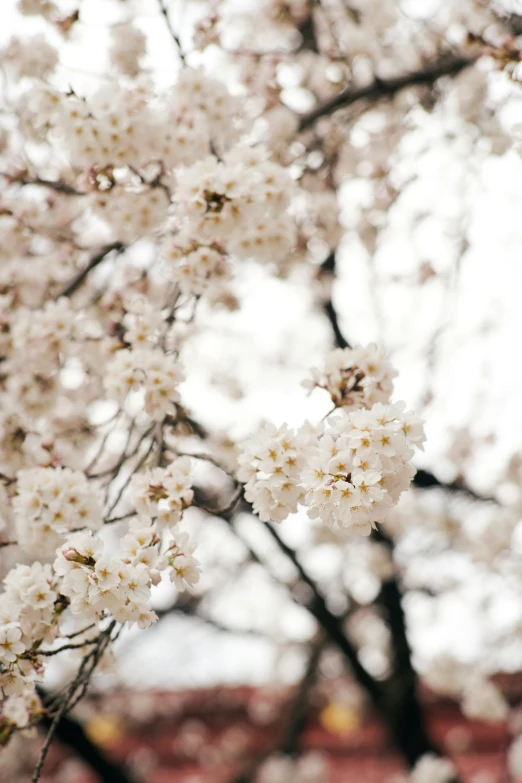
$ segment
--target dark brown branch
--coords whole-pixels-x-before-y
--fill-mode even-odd
[[[378,100],[382,98],[391,97],[406,88],[418,85],[432,85],[441,77],[455,75],[474,64],[477,57],[445,57],[421,70],[409,73],[399,77],[385,80],[377,79],[371,84],[357,89],[347,88],[301,117],[298,130],[303,131],[311,126],[322,117],[327,116],[340,109],[345,108],[361,100]]]
[[[321,633],[320,637],[311,643],[306,668],[303,676],[286,708],[286,714],[281,731],[281,737],[271,752],[292,756],[297,755],[300,737],[306,725],[306,712],[311,691],[316,681],[319,662],[326,645],[325,637]],[[239,774],[234,777],[230,783],[253,783],[261,765],[266,759],[267,751],[262,754],[248,764]]]
[[[92,270],[100,264],[112,251],[121,252],[125,246],[122,242],[114,242],[109,245],[104,246],[96,255],[94,255],[84,268],[70,282],[56,297],[57,299],[63,296],[71,296],[83,283]]]
[[[344,633],[341,619],[332,613],[327,607],[326,602],[315,582],[308,574],[299,561],[294,550],[283,541],[272,525],[265,523],[264,527],[270,534],[280,549],[291,561],[297,570],[302,581],[310,587],[313,595],[313,600],[307,607],[328,635],[337,645],[349,663],[355,677],[358,682],[366,691],[377,708],[381,707],[381,688],[379,684],[360,662],[355,648]]]
[[[325,599],[315,582],[306,571],[300,562],[295,551],[284,542],[271,524],[263,523],[281,551],[287,556],[297,570],[300,581],[310,589],[311,599],[300,598],[299,603],[311,613],[330,640],[335,644],[348,663],[354,678],[369,697],[372,704],[381,715],[397,745],[411,766],[425,753],[438,752],[428,736],[424,727],[422,712],[416,694],[416,677],[412,667],[399,588],[390,593],[390,613],[394,612],[390,622],[392,633],[399,629],[401,634],[397,640],[397,653],[394,658],[403,665],[404,671],[393,676],[388,683],[379,683],[361,664],[357,651],[344,631],[343,620],[328,609]],[[243,499],[235,512],[215,515],[227,522],[236,535],[246,547],[254,561],[262,565],[273,578],[292,593],[292,587],[280,579],[267,562],[256,554],[234,523],[234,515],[243,512],[253,514],[252,505]],[[404,667],[405,656],[408,663]]]
[[[110,760],[97,745],[92,742],[87,735],[82,725],[72,718],[64,715],[58,723],[55,732],[56,739],[71,749],[77,757],[83,760],[98,776],[101,783],[139,783],[123,767]],[[45,707],[50,700],[49,695],[39,690],[39,694]],[[50,729],[51,719],[43,716],[42,722],[43,728]]]
[[[31,177],[23,174],[19,176],[15,174],[9,174],[4,172],[0,172],[0,176],[4,177],[10,184],[29,185],[39,186],[48,188],[62,194],[78,196],[85,196],[86,194],[67,184],[59,180],[49,180],[39,177]]]
[[[391,651],[393,672],[383,689],[383,711],[387,716],[397,743],[412,767],[424,753],[433,751],[433,746],[426,732],[422,710],[417,695],[418,681],[417,674],[412,664],[412,653],[407,634],[406,619],[402,603],[402,594],[397,580],[393,578],[384,582],[378,600],[385,612],[392,639],[392,647]],[[442,487],[451,491],[460,491],[476,499],[477,497],[472,491],[456,483],[444,485],[432,474],[421,469],[415,476],[414,483],[421,488]],[[351,347],[341,330],[331,295],[324,305],[324,310],[333,331],[336,346],[340,348]],[[321,265],[321,276],[330,278],[330,288],[334,282],[336,267],[336,254],[334,250]],[[391,554],[394,542],[378,529],[373,535],[375,539],[387,545]]]
[[[281,752],[288,755],[297,755],[299,748],[299,741],[306,724],[306,712],[311,692],[317,680],[319,664],[326,645],[326,637],[321,633],[320,637],[312,643],[306,669],[295,697],[290,705],[288,717],[286,723],[286,727],[281,745]]]
[[[385,595],[394,647],[393,653],[396,672],[383,686],[371,676],[359,661],[357,652],[344,632],[341,620],[329,611],[324,599],[314,582],[302,567],[294,551],[285,544],[270,524],[265,524],[266,528],[297,569],[302,579],[312,590],[314,599],[307,607],[330,638],[335,643],[348,662],[356,680],[364,689],[369,696],[373,704],[383,717],[391,734],[410,765],[414,765],[420,757],[427,753],[438,753],[438,750],[426,732],[423,715],[417,695],[417,677],[411,662],[411,652],[407,638],[405,618],[402,606],[402,598],[397,582],[393,580],[385,584]]]
[[[309,603],[301,603],[316,619],[318,623],[338,647],[350,664],[355,678],[370,696],[371,700],[377,705],[380,698],[380,686],[361,664],[358,658],[357,652],[346,636],[342,627],[342,621],[328,610],[325,600],[314,581],[306,572],[297,557],[295,552],[285,543],[271,526],[263,523],[265,528],[275,541],[280,549],[292,562],[299,574],[300,580],[310,588],[313,597]],[[281,581],[270,566],[260,558],[234,524],[233,514],[225,514],[218,517],[228,523],[235,534],[247,549],[253,560],[262,566],[276,582],[289,589],[289,585]],[[243,500],[238,512],[245,511],[253,514],[250,504]]]
[[[413,484],[418,488],[423,489],[439,488],[452,493],[459,493],[467,497],[472,500],[488,503],[492,503],[498,505],[498,500],[491,496],[479,494],[462,482],[458,480],[453,482],[445,482],[437,478],[434,474],[427,470],[419,469],[416,474],[413,480]]]
[[[333,250],[322,264],[320,270],[320,277],[325,280],[329,280],[330,290],[329,298],[324,302],[323,309],[330,323],[334,335],[336,346],[343,349],[352,347],[343,334],[339,324],[338,315],[333,304],[331,287],[335,278],[336,266],[336,250]]]

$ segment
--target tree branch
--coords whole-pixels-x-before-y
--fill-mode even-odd
[[[34,185],[48,188],[62,194],[78,196],[78,197],[88,195],[85,193],[78,190],[72,186],[65,183],[60,180],[48,180],[37,176],[33,177],[25,175],[17,176],[2,172],[0,172],[0,175],[7,179],[11,183],[15,183],[21,185]]]
[[[60,722],[65,713],[74,706],[78,698],[75,694],[83,695],[89,682],[90,678],[109,643],[112,631],[115,625],[114,621],[101,633],[96,647],[84,657],[76,675],[68,687],[55,714],[51,720],[48,732],[37,761],[31,783],[38,783],[45,759]]]
[[[376,100],[387,97],[392,97],[403,89],[417,85],[432,85],[440,78],[444,76],[456,75],[475,63],[477,56],[471,57],[445,57],[421,70],[409,73],[402,76],[386,80],[376,79],[372,84],[356,89],[349,87],[342,91],[332,98],[320,104],[314,109],[301,117],[298,127],[299,131],[306,130],[322,117],[327,116],[340,109],[345,108],[361,100]]]
[[[56,297],[57,299],[63,296],[67,297],[73,294],[83,283],[92,270],[96,267],[113,251],[120,252],[125,248],[124,244],[118,241],[105,246],[95,255],[93,256],[84,269],[79,272],[65,287]]]
[[[333,250],[322,264],[320,268],[320,277],[329,281],[330,285],[330,293],[329,298],[323,303],[323,309],[330,323],[334,335],[336,346],[343,349],[352,347],[343,334],[339,324],[338,315],[333,304],[331,290],[336,271],[336,250]]]
[[[179,37],[175,31],[170,20],[166,6],[164,0],[158,0],[159,5],[161,13],[164,17],[169,33],[175,44],[182,63],[184,66],[186,63],[185,55]]]
[[[139,783],[122,766],[115,763],[101,751],[98,746],[89,739],[82,725],[70,717],[64,715],[57,724],[55,732],[56,739],[73,750],[76,756],[82,759],[98,776],[101,783]],[[50,728],[51,720],[45,716],[42,720],[44,727]],[[45,702],[45,695],[42,700]]]
[[[300,736],[306,725],[306,711],[311,691],[317,679],[317,672],[320,660],[326,646],[326,637],[322,634],[310,644],[306,669],[300,682],[296,687],[296,691],[286,706],[286,713],[280,733],[282,735],[277,744],[269,753],[279,753],[289,756],[297,756]],[[248,764],[230,783],[253,783],[257,776],[260,767],[266,759],[269,751],[265,751],[262,756],[259,756]]]
[[[314,582],[301,565],[295,553],[279,536],[270,524],[265,524],[265,528],[269,531],[281,550],[292,562],[297,569],[301,578],[313,591],[313,601],[304,605],[313,615],[319,624],[345,657],[356,680],[366,692],[374,706],[381,715],[397,745],[412,767],[423,754],[439,752],[426,732],[423,715],[416,693],[417,679],[411,663],[410,650],[407,640],[400,593],[397,583],[389,595],[391,599],[390,608],[394,611],[390,621],[390,628],[396,648],[395,659],[402,667],[388,682],[381,685],[360,663],[357,652],[344,632],[341,619],[330,612],[322,595]]]
[[[265,528],[275,541],[280,549],[291,561],[297,570],[302,581],[309,586],[313,594],[313,600],[307,607],[330,637],[337,645],[349,663],[356,679],[366,691],[377,708],[381,708],[381,688],[379,684],[367,670],[361,664],[356,650],[346,636],[342,627],[341,619],[330,612],[322,595],[315,582],[308,574],[299,561],[294,550],[283,541],[271,524],[264,523]]]

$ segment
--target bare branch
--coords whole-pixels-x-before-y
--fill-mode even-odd
[[[322,264],[320,270],[320,276],[329,280],[330,286],[330,291],[329,298],[324,302],[323,309],[330,323],[335,339],[337,347],[342,348],[350,348],[351,346],[344,336],[340,327],[337,312],[333,305],[331,288],[336,272],[336,250],[333,250]]]
[[[320,104],[308,113],[302,116],[299,125],[299,132],[311,127],[321,117],[327,116],[340,109],[345,108],[361,100],[376,100],[387,97],[392,97],[399,92],[409,87],[419,85],[433,85],[440,77],[455,75],[476,63],[477,56],[449,58],[445,57],[421,70],[388,80],[376,79],[372,84],[356,89],[349,87],[342,91],[332,98]]]
[[[93,256],[84,269],[74,278],[70,282],[56,297],[57,299],[63,296],[71,296],[83,283],[92,270],[96,267],[113,251],[120,252],[126,247],[122,242],[114,242],[109,245],[104,246],[97,254]]]
[[[67,746],[93,770],[98,774],[100,782],[107,783],[138,783],[136,778],[122,765],[117,764],[100,748],[90,740],[81,724],[69,716],[62,716],[55,733],[56,739]],[[43,722],[50,728],[51,721],[44,717]],[[40,694],[43,699],[45,704],[45,694]]]
[[[234,507],[243,493],[243,488],[241,484],[238,484],[235,491],[232,496],[231,499],[227,505],[223,507],[218,509],[214,509],[205,505],[197,504],[196,507],[201,509],[205,511],[210,514],[218,516],[221,515],[226,514],[233,510]]]
[[[72,186],[65,183],[60,180],[48,180],[37,176],[31,177],[26,174],[22,174],[19,176],[16,174],[10,174],[6,172],[0,172],[0,176],[6,178],[10,184],[28,185],[32,185],[45,187],[65,195],[83,196],[87,195]]]
[[[31,650],[23,654],[20,658],[30,658],[38,656],[43,656],[50,657],[67,650],[82,649],[83,647],[90,646],[97,643],[99,639],[90,639],[83,642],[67,644],[53,650]]]
[[[158,0],[159,5],[161,13],[164,17],[169,33],[175,44],[182,63],[184,66],[186,63],[185,54],[184,54],[180,40],[172,25],[164,0]]]
[[[116,624],[114,620],[106,630],[101,633],[97,643],[96,648],[86,655],[81,664],[75,677],[67,689],[61,701],[60,705],[53,718],[34,771],[31,783],[38,783],[45,760],[59,723],[63,715],[73,706],[75,695],[79,688],[82,696],[86,688],[92,674],[103,654],[110,640],[112,631]]]
[[[156,442],[155,438],[151,438],[150,444],[120,489],[116,497],[107,512],[108,519],[112,513],[116,508],[122,497],[125,490],[129,485],[134,474],[140,470],[146,462],[152,451]],[[141,438],[137,448],[136,453],[144,440],[151,434],[153,428],[149,428],[145,434]],[[117,521],[113,519],[112,521]]]

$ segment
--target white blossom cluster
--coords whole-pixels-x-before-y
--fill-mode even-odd
[[[450,783],[454,778],[456,771],[455,767],[450,760],[431,754],[426,754],[417,761],[411,773],[410,778],[411,783]]]
[[[325,426],[312,430],[304,428],[296,434],[285,426],[278,429],[271,425],[264,425],[257,434],[246,442],[239,457],[238,479],[245,483],[245,496],[263,520],[281,521],[296,511],[299,503],[307,507],[309,516],[330,527],[355,530],[367,536],[378,522],[382,522],[388,511],[396,505],[402,492],[408,488],[415,472],[410,462],[416,446],[421,448],[425,437],[422,420],[406,410],[403,402],[387,405],[376,403],[368,409],[341,409],[328,417]]]
[[[491,681],[480,675],[473,675],[466,680],[464,684],[462,695],[461,705],[463,713],[469,718],[473,720],[479,720],[491,723],[501,722],[507,719],[509,712],[509,706],[499,688]]]
[[[44,35],[40,34],[27,39],[21,39],[14,36],[1,54],[1,60],[7,67],[12,74],[13,78],[20,79],[24,77],[32,78],[37,77],[41,78],[54,70],[58,62],[58,52],[46,39]]]
[[[54,551],[59,542],[60,537],[76,529],[85,528],[96,530],[103,524],[102,516],[103,504],[101,491],[94,486],[81,471],[74,471],[68,468],[34,467],[19,472],[15,497],[13,501],[14,521],[19,543],[25,550],[35,554]]]
[[[200,569],[198,561],[194,556],[195,546],[191,541],[187,533],[181,533],[176,535],[175,539],[168,547],[165,554],[170,571],[170,580],[179,592],[183,592],[188,587],[192,587],[199,581],[200,575]]]
[[[197,582],[199,578],[199,566],[193,555],[193,547],[190,543],[187,534],[180,534],[160,552],[162,540],[149,525],[144,527],[144,521],[139,518],[130,525],[130,532],[122,538],[122,554],[114,557],[105,556],[102,539],[89,532],[74,534],[58,552],[54,565],[55,573],[62,578],[61,593],[69,598],[71,612],[88,621],[108,614],[121,623],[136,623],[141,628],[145,628],[158,618],[150,606],[151,586],[159,583],[161,570],[170,569],[170,578],[181,591]]]
[[[287,172],[279,165],[267,160],[263,150],[237,147],[225,155],[222,160],[210,156],[181,171],[178,176],[175,197],[179,220],[186,223],[194,235],[210,243],[215,242],[227,249],[228,253],[268,261],[285,256],[290,250],[294,241],[293,227],[286,214],[291,190],[291,180]]]
[[[136,76],[139,72],[141,58],[146,54],[146,36],[132,24],[124,24],[115,27],[112,32],[112,45],[109,51],[111,61],[119,71],[132,77]]]
[[[146,531],[133,529],[122,540],[123,554],[119,557],[104,557],[103,541],[89,532],[77,533],[68,539],[65,546],[59,550],[53,567],[56,573],[62,580],[61,593],[70,599],[70,611],[88,621],[109,613],[119,622],[137,623],[141,627],[148,627],[156,618],[149,605],[151,578],[150,569],[159,572],[165,565],[159,554],[159,543],[150,529]],[[142,550],[152,550],[146,553],[147,565],[140,560]]]
[[[174,236],[167,237],[162,246],[162,256],[173,280],[177,283],[184,294],[200,296],[216,288],[219,282],[227,281],[231,278],[230,269],[223,246],[216,242],[208,244],[192,239],[192,231],[184,229]]]
[[[237,140],[241,104],[227,89],[223,83],[206,75],[203,70],[187,68],[180,73],[174,90],[161,96],[161,102],[147,84],[139,82],[134,88],[109,86],[104,87],[87,99],[65,94],[48,87],[37,88],[31,98],[28,119],[31,123],[45,121],[57,144],[64,141],[74,167],[115,165],[141,167],[160,160],[165,170],[170,171],[184,165],[190,165],[211,152],[212,145],[224,150]],[[144,52],[145,42],[140,31],[128,24],[114,29],[111,58],[120,70],[131,76]],[[19,69],[28,70],[31,60],[17,65]],[[38,109],[38,118],[30,111]]]
[[[17,316],[12,327],[12,334],[13,346],[19,357],[35,371],[45,372],[51,364],[56,361],[56,357],[66,349],[75,332],[75,314],[68,299],[62,297],[56,302],[50,301],[39,311],[21,308],[17,312]]]
[[[245,498],[252,503],[254,512],[264,521],[282,521],[290,514],[296,512],[298,504],[303,498],[304,494],[300,484],[300,474],[306,463],[306,450],[307,436],[303,433],[296,433],[284,425],[278,428],[269,423],[261,427],[257,434],[246,441],[238,458],[239,466],[238,479],[245,484]]]
[[[160,582],[162,572],[166,572],[178,591],[194,586],[199,581],[199,565],[194,556],[195,545],[184,532],[171,533],[192,501],[189,458],[178,458],[166,469],[158,468],[132,477],[131,496],[138,514],[131,522],[128,533],[121,537],[119,552],[109,552],[102,538],[92,533],[101,527],[103,520],[101,493],[83,473],[66,468],[37,467],[20,470],[12,503],[15,529],[21,546],[41,558],[56,550],[54,564],[15,565],[4,579],[4,590],[0,595],[0,695],[0,739],[7,742],[13,730],[27,728],[42,712],[33,687],[41,679],[50,644],[68,644],[63,635],[63,623],[71,614],[83,626],[108,620],[146,627],[157,619],[150,603],[152,587]],[[88,650],[95,631],[76,635],[76,647]],[[10,500],[4,489],[3,500],[7,504]]]
[[[143,297],[135,297],[125,306],[126,314],[123,320],[126,330],[123,335],[124,341],[129,344],[135,349],[140,347],[145,348],[152,348],[155,342],[157,337],[161,332],[163,322],[163,318],[161,314],[148,300]]]
[[[408,488],[415,473],[410,461],[414,453],[414,446],[421,446],[425,438],[422,421],[412,413],[405,411],[404,402],[386,406],[378,402],[368,410],[342,410],[328,418],[328,429],[321,435],[307,459],[301,482],[306,491],[305,501],[310,517],[319,519],[328,526],[344,529],[354,528],[367,536],[378,521],[382,522],[389,510],[397,503],[402,492]]]
[[[37,647],[43,643],[52,643],[58,634],[58,619],[64,607],[60,602],[56,587],[56,581],[50,566],[36,562],[31,565],[19,565],[13,568],[3,581],[5,590],[0,595],[0,687],[4,697],[0,714],[0,738],[5,732],[7,741],[14,727],[25,728],[41,711],[39,700],[34,692],[35,683],[40,679],[43,671],[42,659],[38,657]]]
[[[184,510],[192,504],[193,496],[190,459],[182,457],[175,460],[165,469],[157,468],[134,475],[131,482],[131,498],[136,511],[140,514],[153,519],[158,529],[169,528],[177,525],[181,518]]]
[[[323,388],[329,393],[336,407],[360,407],[369,408],[376,403],[389,403],[393,389],[393,379],[397,374],[386,357],[386,352],[374,343],[364,347],[337,349],[327,355],[323,369],[311,368],[311,378],[304,381],[302,385],[311,392],[315,387]]]
[[[140,191],[131,190],[122,186],[116,185],[111,191],[110,199],[105,192],[94,195],[91,201],[91,206],[93,214],[109,225],[114,238],[129,245],[141,237],[153,235],[158,231],[166,219],[169,206],[169,198],[162,189],[156,188],[151,192],[145,189]]]
[[[173,356],[155,348],[145,349],[139,348],[134,350],[122,349],[107,363],[104,384],[108,397],[123,403],[130,391],[144,391],[144,404],[146,412],[154,419],[160,420],[167,414],[175,415],[177,403],[180,399],[178,387],[184,377],[181,363]]]
[[[2,745],[6,743],[10,735],[14,729],[25,729],[30,727],[43,713],[39,697],[33,691],[25,691],[18,695],[8,696],[2,705],[2,715],[0,719],[0,737],[2,740]]]
[[[287,783],[291,781],[295,783],[326,783],[329,779],[328,763],[323,755],[318,752],[309,752],[296,759],[282,754],[270,756],[262,765],[256,777],[256,783]]]
[[[5,591],[0,594],[0,687],[5,696],[0,717],[0,729],[26,726],[40,711],[39,701],[34,695],[34,686],[43,673],[42,644],[48,645],[60,639],[62,615],[66,609],[83,622],[98,621],[110,617],[120,623],[136,624],[141,628],[147,627],[158,618],[150,607],[151,587],[159,583],[162,571],[168,570],[171,580],[179,591],[195,585],[199,578],[199,565],[193,555],[194,547],[186,534],[180,533],[174,540],[162,539],[146,519],[140,517],[131,524],[129,532],[121,538],[121,553],[115,557],[106,554],[103,540],[89,531],[74,532],[58,550],[53,566],[36,562],[31,565],[18,565],[10,571],[4,580]],[[13,695],[22,697],[23,702],[9,701]]]

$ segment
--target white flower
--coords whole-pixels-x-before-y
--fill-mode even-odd
[[[148,414],[154,419],[162,419],[168,413],[174,415],[176,411],[175,404],[181,399],[177,387],[183,379],[183,371],[180,363],[172,356],[154,348],[147,349],[142,348],[130,351],[126,349],[120,350],[108,364],[104,381],[108,396],[123,403],[129,392],[141,389],[145,391],[145,408]]]
[[[200,575],[200,569],[196,560],[191,556],[180,554],[171,559],[171,565],[172,569],[169,577],[179,591],[184,591],[187,587],[193,587],[199,581]]]
[[[133,76],[138,74],[140,66],[140,58],[146,53],[146,39],[145,35],[131,24],[124,24],[113,27],[112,34],[112,38],[113,42],[110,51],[110,57],[113,64],[123,73]]]
[[[30,723],[32,719],[42,711],[41,703],[37,695],[34,691],[30,690],[20,695],[13,695],[8,697],[1,706],[1,709],[3,717],[15,724],[19,728],[26,728]]]
[[[377,403],[368,410],[350,410],[343,407],[326,421],[330,428],[313,443],[308,444],[306,464],[301,472],[300,485],[305,491],[303,502],[308,507],[311,518],[319,519],[326,525],[348,529],[353,528],[367,536],[378,521],[382,521],[391,507],[396,504],[401,493],[409,486],[414,470],[408,462],[413,453],[412,445],[404,431],[404,421],[410,424],[418,443],[421,437],[415,418],[403,411],[403,406]]]
[[[306,437],[289,429],[286,425],[278,428],[270,424],[265,424],[256,435],[245,442],[243,450],[238,459],[239,464],[238,479],[245,482],[245,498],[253,504],[253,508],[261,520],[283,521],[289,514],[297,512],[297,505],[304,493],[299,486],[299,474],[305,463]]]
[[[66,468],[35,468],[20,471],[18,475],[17,493],[13,502],[15,524],[20,544],[30,552],[43,551],[50,554],[56,547],[61,536],[76,528],[88,527],[96,531],[102,524],[102,494],[87,478],[84,473]]]
[[[180,592],[184,591],[188,587],[192,587],[199,581],[200,575],[200,570],[199,563],[193,555],[194,545],[191,543],[187,534],[183,533],[177,535],[175,540],[170,546],[167,552],[168,563],[171,569],[170,574],[170,578]]]
[[[24,39],[12,37],[8,45],[1,54],[4,62],[17,80],[23,77],[42,78],[54,69],[58,62],[58,54],[55,48],[49,44],[45,36],[40,34]]]
[[[462,701],[462,709],[464,713],[468,718],[493,723],[506,720],[509,710],[508,705],[500,690],[492,681],[480,676],[472,676],[467,681],[464,687]]]
[[[451,761],[437,756],[433,754],[424,754],[417,762],[411,773],[410,779],[411,783],[449,783],[454,778],[456,771],[454,766]]]
[[[311,380],[303,381],[302,385],[312,391],[316,386],[327,390],[336,406],[351,407],[370,407],[377,402],[388,403],[393,390],[393,379],[397,374],[386,357],[385,351],[372,344],[365,348],[361,347],[341,349],[336,349],[328,353],[322,372],[313,367]]]
[[[20,627],[15,623],[11,623],[4,625],[0,625],[0,659],[4,664],[14,662],[18,656],[24,652],[25,646],[21,640],[22,634]]]
[[[515,738],[510,747],[508,753],[508,763],[510,772],[514,778],[518,778],[522,776],[522,735]]]
[[[134,475],[131,482],[131,493],[132,501],[137,512],[158,519],[162,527],[167,525],[172,526],[179,522],[185,509],[191,505],[193,499],[192,480],[190,476],[191,464],[190,459],[183,457],[175,459],[166,469],[159,468]]]

